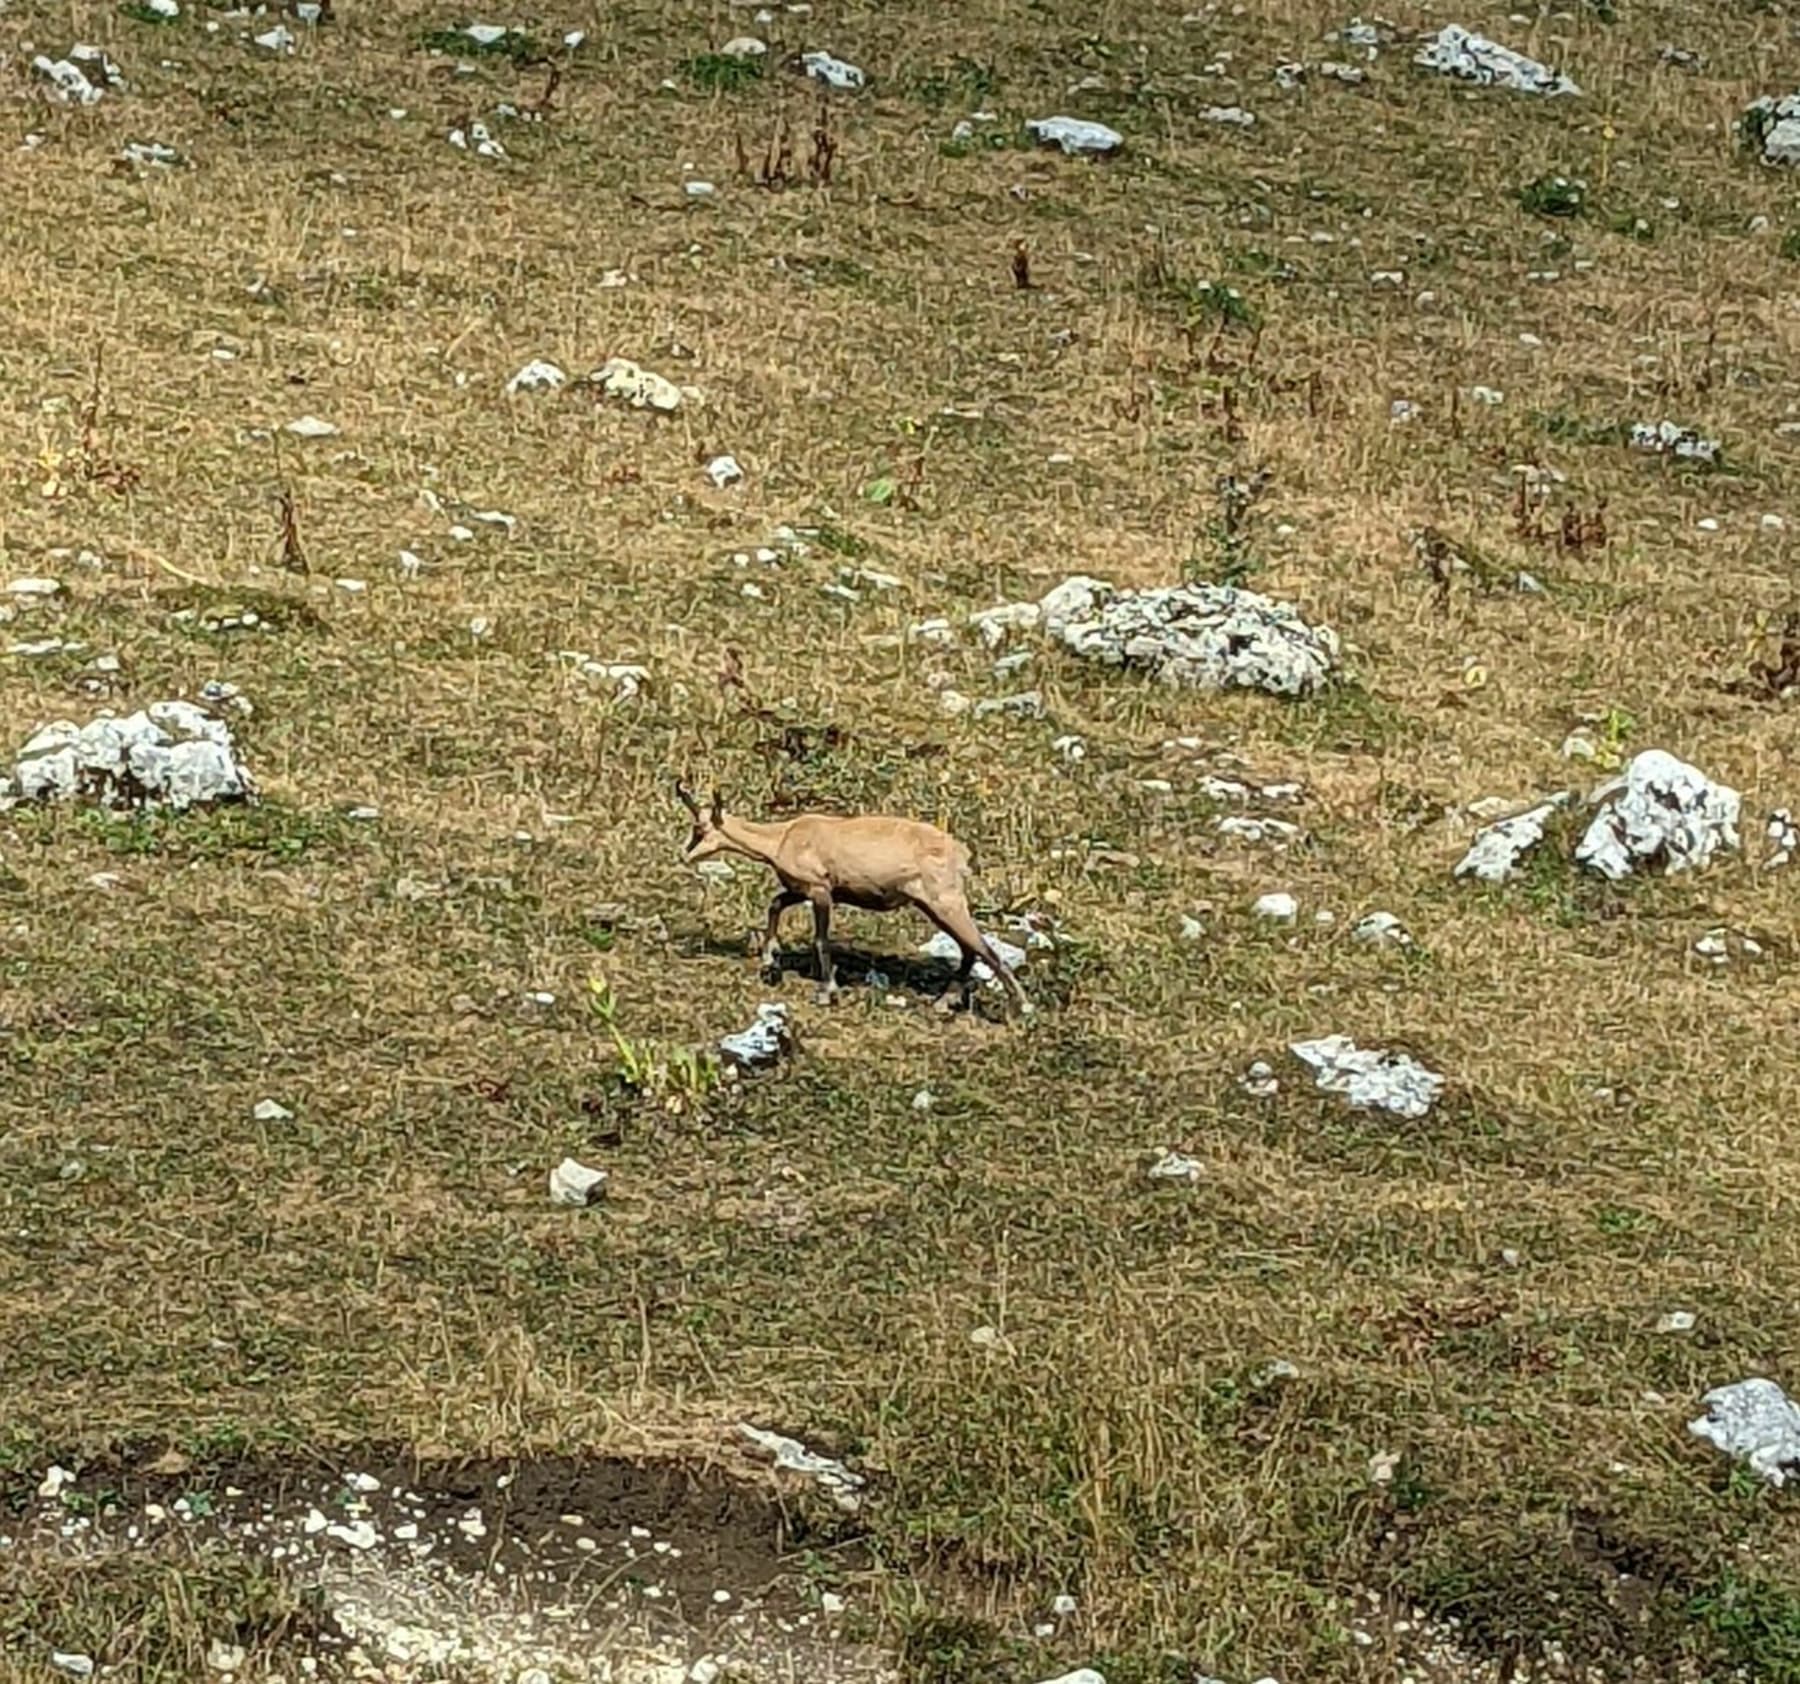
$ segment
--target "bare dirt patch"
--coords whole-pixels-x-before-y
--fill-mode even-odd
[[[708,1676],[727,1669],[756,1675],[779,1651],[808,1678],[873,1674],[883,1663],[849,1634],[865,1620],[838,1589],[859,1580],[868,1563],[855,1540],[821,1534],[776,1499],[703,1467],[569,1459],[432,1461],[378,1451],[340,1461],[237,1459],[198,1469],[170,1452],[85,1465],[77,1475],[53,1463],[36,1486],[8,1482],[0,1570],[16,1584],[54,1570],[122,1575],[184,1560],[266,1577],[292,1597],[292,1615],[249,1634],[267,1647],[351,1673],[370,1665],[497,1673],[532,1664],[573,1672]],[[82,1653],[81,1614],[53,1600],[32,1621],[2,1629],[14,1654]],[[126,1621],[101,1644],[100,1665],[120,1662],[138,1635]],[[231,1650],[248,1622],[226,1611],[207,1641]]]

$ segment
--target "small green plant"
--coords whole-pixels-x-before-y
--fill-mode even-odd
[[[529,35],[516,28],[508,28],[496,34],[490,27],[479,24],[461,24],[454,27],[428,31],[421,38],[421,45],[425,50],[444,55],[467,58],[488,57],[520,63],[541,58],[541,50]]]
[[[1762,154],[1768,134],[1779,120],[1774,100],[1766,96],[1752,103],[1738,119],[1736,127],[1741,150]]]
[[[1557,174],[1550,174],[1538,177],[1521,188],[1518,197],[1521,208],[1531,214],[1548,218],[1573,218],[1582,214],[1586,208],[1587,182]]]
[[[967,119],[957,124],[951,135],[939,143],[939,155],[952,159],[963,158],[982,153],[1017,148],[1023,150],[1033,149],[1029,139],[1001,124],[978,126]]]
[[[1761,1578],[1745,1578],[1728,1569],[1715,1586],[1693,1597],[1688,1612],[1724,1652],[1724,1658],[1761,1684],[1796,1684],[1800,1679],[1800,1598],[1793,1590]]]
[[[1257,310],[1237,287],[1211,279],[1198,280],[1179,274],[1172,266],[1167,251],[1160,246],[1140,276],[1140,291],[1146,298],[1172,306],[1181,313],[1183,330],[1190,335],[1209,328],[1255,328],[1261,324]]]
[[[1609,772],[1618,770],[1624,764],[1624,745],[1636,728],[1636,720],[1630,713],[1615,705],[1609,705],[1598,723],[1595,762],[1601,769]]]
[[[1778,246],[1778,253],[1785,261],[1800,261],[1800,228],[1792,228],[1784,234]]]
[[[999,79],[994,65],[958,55],[946,66],[925,73],[912,84],[915,97],[933,108],[955,103],[978,107],[986,103],[998,84]]]
[[[761,57],[719,53],[704,53],[689,58],[681,64],[682,74],[699,90],[710,93],[730,93],[740,91],[759,82],[764,74]]]
[[[1216,509],[1206,522],[1188,564],[1187,575],[1190,581],[1232,586],[1242,585],[1262,565],[1255,552],[1250,516],[1266,490],[1272,476],[1264,467],[1244,478],[1227,472],[1215,481]]]
[[[836,523],[830,516],[822,512],[815,525],[803,531],[803,535],[815,542],[824,550],[843,559],[854,561],[866,558],[870,553],[870,544]]]
[[[615,1058],[614,1079],[634,1094],[677,1115],[696,1111],[723,1082],[723,1069],[712,1053],[690,1048],[662,1048],[650,1041],[629,1038],[617,1025],[618,1000],[609,982],[600,976],[589,980],[589,1007],[613,1043]]]

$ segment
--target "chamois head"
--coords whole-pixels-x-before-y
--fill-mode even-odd
[[[709,810],[704,810],[684,781],[676,780],[676,794],[693,818],[693,828],[684,851],[684,864],[695,864],[713,856],[729,845],[720,828],[724,815],[721,797],[717,789],[713,791]]]

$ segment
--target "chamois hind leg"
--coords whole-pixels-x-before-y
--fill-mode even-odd
[[[972,1002],[974,961],[978,958],[986,963],[1014,1000],[1022,1015],[1029,1014],[1032,1008],[1016,978],[977,925],[962,892],[954,892],[938,896],[934,904],[920,903],[929,918],[956,941],[962,950],[962,963],[957,976],[965,1006]]]
[[[818,1003],[827,1005],[838,990],[828,941],[832,902],[829,893],[822,891],[810,897],[814,918],[815,940],[819,969]]]
[[[764,972],[776,976],[779,972],[779,926],[783,913],[806,898],[793,890],[783,889],[772,898],[768,910],[765,936],[761,952],[761,963]]]

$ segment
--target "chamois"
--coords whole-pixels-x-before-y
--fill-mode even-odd
[[[1010,993],[1023,1016],[1033,1010],[1018,981],[978,927],[967,903],[965,884],[971,868],[966,848],[943,830],[920,821],[882,816],[805,815],[777,823],[758,823],[727,814],[716,789],[706,810],[683,782],[676,781],[676,793],[693,818],[693,829],[683,856],[688,865],[728,852],[765,864],[773,871],[781,887],[770,902],[761,956],[765,971],[778,969],[780,921],[784,912],[804,902],[812,906],[819,973],[818,1002],[827,1004],[838,989],[828,939],[832,907],[837,904],[875,912],[914,907],[957,943],[963,956],[956,980],[965,1007],[971,1002],[974,962],[983,960]],[[951,992],[947,988],[938,1005],[948,1006]]]

